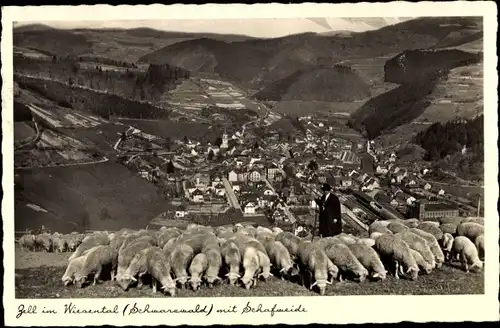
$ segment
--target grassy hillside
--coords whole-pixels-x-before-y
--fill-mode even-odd
[[[339,36],[325,36],[312,33],[307,33],[279,38],[262,40],[258,39],[231,43],[209,39],[190,40],[177,43],[141,57],[140,62],[157,63],[169,63],[183,67],[194,72],[215,72],[226,78],[250,87],[261,87],[289,76],[295,71],[322,64],[332,64],[347,59],[376,57],[411,49],[423,49],[436,46],[452,32],[466,35],[472,31],[481,32],[482,24],[481,18],[469,17],[434,17],[430,18],[421,18],[371,31],[353,34],[350,38]],[[455,43],[460,43],[459,38],[455,37]],[[463,42],[470,41],[464,37]]]
[[[302,71],[298,71],[285,78],[275,82],[267,86],[262,90],[254,95],[257,100],[270,100],[274,101],[287,100],[317,101],[336,102],[349,102],[363,99],[370,96],[369,86],[349,67],[340,65],[336,65],[332,67],[324,66],[318,66]]]
[[[372,98],[351,115],[349,125],[366,133],[369,138],[374,138],[399,126],[407,124],[420,117],[432,103],[437,103],[435,93],[441,90],[437,87],[446,84],[449,80],[450,70],[460,67],[475,65],[481,62],[482,54],[474,54],[456,50],[430,51],[415,50],[404,52],[387,61],[385,68],[385,80],[392,83],[397,83],[401,86]],[[457,95],[456,91],[447,96],[452,99]],[[442,114],[449,117],[449,113],[444,109]],[[454,111],[454,115],[461,116],[460,111]],[[476,102],[474,110],[479,110]],[[438,111],[435,115],[440,116]],[[466,72],[464,79],[468,76]],[[482,92],[476,89],[477,93]]]
[[[208,37],[221,40],[236,41],[252,39],[248,36],[187,33],[161,31],[148,28],[124,29],[76,29],[60,30],[39,24],[18,27],[14,29],[13,40],[15,46],[34,48],[51,55],[69,56],[91,55],[129,62],[135,62],[142,56],[177,42],[204,37]]]
[[[18,171],[15,182],[18,187],[15,192],[16,198],[15,229],[19,230],[39,228],[41,224],[55,231],[68,232],[85,228],[93,230],[106,229],[113,230],[126,227],[136,229],[145,227],[153,217],[168,209],[167,203],[161,196],[157,194],[156,187],[119,164],[110,162],[100,164],[25,170]],[[35,211],[23,205],[29,203],[38,205],[48,212]]]

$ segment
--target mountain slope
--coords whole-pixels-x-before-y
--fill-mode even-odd
[[[273,101],[290,100],[315,101],[342,102],[348,102],[367,98],[370,94],[369,86],[351,69],[348,67],[337,65],[332,67],[324,66],[317,66],[311,69],[301,70],[297,71],[285,78],[271,84],[253,96],[259,100],[269,100]]]
[[[460,36],[481,32],[482,24],[481,18],[471,17],[432,17],[411,20],[372,31],[352,34],[349,38],[342,36],[325,36],[314,33],[307,33],[272,39],[259,39],[236,42],[227,42],[203,39],[180,42],[151,53],[140,58],[140,62],[153,63],[170,63],[195,72],[199,71],[219,74],[223,77],[253,88],[259,89],[270,83],[286,77],[299,69],[303,69],[320,64],[332,64],[342,60],[359,57],[363,58],[401,52],[408,49],[426,49],[436,46],[450,38],[450,33],[455,33],[453,39],[455,43],[460,42]],[[469,42],[470,38],[461,40]],[[473,37],[480,37],[478,33]]]

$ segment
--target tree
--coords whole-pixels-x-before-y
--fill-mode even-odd
[[[186,142],[186,145],[189,141],[187,136],[185,136],[183,140],[185,144]]]
[[[170,159],[168,163],[167,161],[166,168],[166,172],[169,174],[173,174],[175,170],[175,168],[171,160]]]
[[[207,158],[209,161],[213,160],[214,156],[214,154],[213,150],[210,150],[207,156]]]
[[[218,146],[219,148],[222,143],[222,139],[221,137],[217,137],[214,143],[215,146],[216,144],[217,148]]]

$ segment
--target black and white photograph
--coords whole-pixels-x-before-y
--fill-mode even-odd
[[[496,84],[489,85],[485,77],[485,15],[422,15],[410,10],[396,16],[350,17],[324,12],[322,17],[234,18],[160,19],[113,19],[72,16],[30,19],[18,16],[12,20],[11,48],[2,45],[2,63],[6,51],[12,64],[9,78],[2,67],[3,80],[11,79],[9,117],[3,91],[2,116],[11,118],[10,134],[13,166],[9,188],[11,232],[3,228],[12,249],[14,296],[15,300],[98,299],[167,299],[171,304],[180,298],[228,298],[304,297],[399,295],[485,295],[485,268],[497,266],[498,230],[490,230],[492,245],[485,240],[485,229],[499,227],[495,206],[499,188],[495,176],[486,177],[486,152],[496,169],[497,147],[486,150],[485,130],[496,129],[496,113],[486,113],[486,88],[496,92]],[[487,67],[496,77],[495,65]]]

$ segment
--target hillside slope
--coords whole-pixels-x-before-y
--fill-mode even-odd
[[[418,118],[432,105],[440,102],[443,92],[447,97],[454,98],[458,92],[451,92],[447,96],[443,86],[451,87],[447,83],[450,77],[456,76],[456,71],[450,73],[454,69],[478,65],[482,60],[482,53],[476,54],[455,50],[429,51],[416,50],[403,52],[386,62],[385,69],[385,81],[401,85],[396,88],[371,99],[351,115],[349,125],[361,131],[365,131],[369,138],[374,138],[399,126],[409,123]],[[430,112],[439,117],[441,114],[446,117],[453,115],[461,116],[460,110],[451,111],[444,108],[438,109],[434,106]],[[473,112],[482,110],[482,108],[475,106]],[[450,84],[455,84],[457,80],[451,80]],[[472,111],[468,110],[465,115]],[[475,92],[473,97],[477,96]]]
[[[370,94],[369,87],[357,73],[348,67],[339,65],[332,66],[334,67],[322,66],[318,66],[303,71],[299,70],[285,78],[269,85],[253,96],[259,100],[269,100],[273,101],[290,100],[317,101],[340,102],[348,102],[367,98]]]
[[[408,49],[425,49],[440,45],[452,32],[460,36],[469,35],[474,32],[479,33],[473,37],[479,38],[482,30],[482,19],[474,17],[432,17],[430,18],[420,18],[385,27],[377,30],[354,34],[349,39],[342,36],[325,36],[312,33],[307,33],[272,39],[261,39],[232,42],[205,39],[191,40],[180,42],[156,51],[140,58],[140,62],[153,63],[168,63],[185,68],[194,72],[203,72],[216,73],[225,78],[242,84],[250,88],[260,88],[270,83],[284,78],[296,71],[321,64],[332,64],[345,59],[374,57],[392,53],[398,53]],[[470,42],[470,39],[454,36],[454,43]]]

